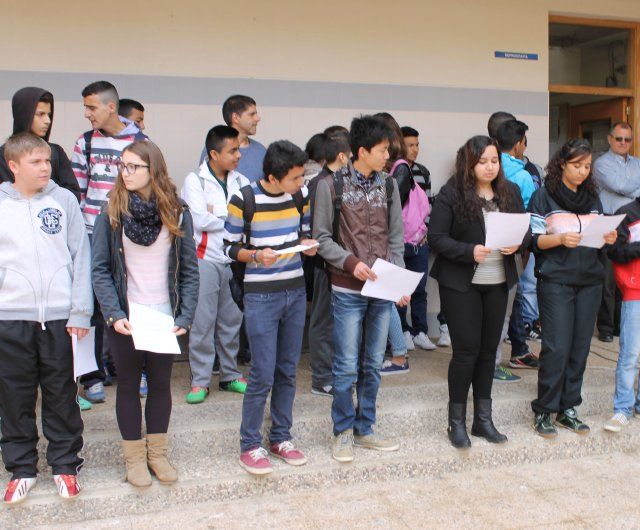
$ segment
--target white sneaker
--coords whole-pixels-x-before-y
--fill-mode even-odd
[[[415,345],[411,335],[409,331],[405,331],[403,335],[404,335],[404,338],[407,351],[411,351],[415,350]]]
[[[437,347],[451,347],[451,341],[447,324],[440,325],[440,336],[437,342]]]
[[[604,429],[610,432],[620,432],[622,428],[629,424],[629,420],[627,416],[622,413],[615,413],[611,419],[605,424]]]
[[[428,337],[424,332],[421,332],[413,338],[413,342],[418,348],[429,351],[436,349],[436,345],[433,344]]]
[[[26,499],[26,498],[31,488],[32,489],[36,482],[36,477],[31,478],[21,478],[12,480],[8,483],[5,491],[4,500],[4,504],[16,504]]]

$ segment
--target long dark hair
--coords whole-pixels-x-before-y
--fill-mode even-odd
[[[477,187],[477,181],[474,170],[487,147],[494,146],[497,152],[500,167],[496,177],[491,184],[499,209],[503,212],[511,212],[514,208],[514,204],[512,192],[504,175],[499,149],[495,140],[483,135],[479,135],[471,138],[458,150],[452,182],[458,193],[459,197],[455,207],[456,213],[464,220],[468,222],[474,221],[482,216],[482,201],[478,194]]]
[[[546,166],[546,175],[544,185],[552,195],[557,195],[562,184],[562,177],[564,169],[567,163],[581,160],[592,154],[592,148],[588,140],[580,138],[575,138],[568,141],[555,153]],[[588,192],[591,196],[598,197],[598,190],[591,170],[587,178],[580,186]]]
[[[388,125],[393,133],[392,137],[390,138],[389,153],[389,158],[386,165],[386,170],[390,171],[394,163],[399,159],[406,159],[406,149],[401,129],[399,125],[393,116],[387,112],[381,112],[374,115],[374,117],[381,119]]]

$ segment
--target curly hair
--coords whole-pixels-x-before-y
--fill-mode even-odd
[[[566,164],[572,162],[580,161],[587,157],[592,155],[592,148],[588,140],[580,138],[574,138],[566,142],[552,157],[545,168],[546,174],[544,185],[552,194],[556,194],[562,183],[562,177]],[[594,197],[598,197],[598,191],[593,174],[591,169],[587,178],[580,186],[585,189],[588,193]]]
[[[452,182],[459,195],[455,208],[457,215],[467,222],[472,222],[482,217],[482,202],[477,190],[477,181],[474,170],[487,147],[494,146],[498,154],[501,154],[496,141],[487,136],[479,135],[471,138],[458,150]],[[501,160],[499,155],[499,172],[491,184],[499,209],[503,212],[510,212],[514,210],[513,194],[504,175]]]

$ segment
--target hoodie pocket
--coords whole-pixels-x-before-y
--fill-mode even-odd
[[[49,281],[45,297],[46,307],[69,308],[71,303],[72,270],[70,262],[58,268],[52,275]]]
[[[32,309],[37,307],[38,303],[36,294],[36,290],[33,285],[25,275],[16,270],[8,268],[0,268],[0,306],[4,309],[16,309],[27,308]]]

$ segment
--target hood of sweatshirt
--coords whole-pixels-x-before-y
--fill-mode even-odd
[[[53,97],[51,93],[44,89],[36,87],[26,87],[17,91],[12,98],[13,128],[13,134],[30,131],[36,108],[39,101],[43,95],[47,94],[51,95],[52,102],[51,109],[51,117],[52,123],[44,138],[48,143],[53,123],[53,114],[54,110]]]
[[[504,173],[506,178],[510,177],[525,169],[525,162],[516,158],[512,156],[507,153],[502,153],[501,159]]]

